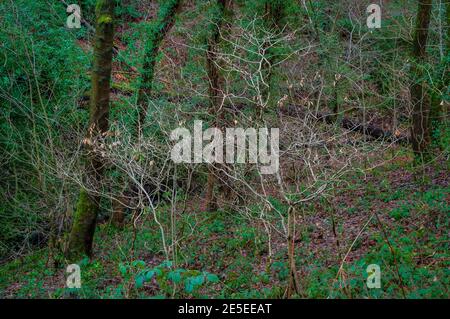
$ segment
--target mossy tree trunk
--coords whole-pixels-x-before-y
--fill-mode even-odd
[[[282,21],[284,17],[285,13],[285,5],[284,0],[265,0],[265,10],[264,17],[265,25],[268,30],[272,32],[277,32],[281,31],[282,27]],[[271,86],[273,71],[272,67],[277,61],[275,51],[274,49],[269,47],[271,45],[267,42],[266,53],[266,58],[265,56],[267,62],[262,64],[262,75],[267,86],[263,86],[261,93],[261,100],[265,102],[266,106],[270,106],[271,102]],[[261,119],[264,111],[264,105],[258,105],[256,115],[258,119]]]
[[[416,21],[416,27],[413,45],[413,82],[410,87],[411,100],[413,109],[412,118],[412,128],[411,133],[412,147],[414,152],[419,158],[423,158],[428,152],[430,141],[430,98],[428,92],[428,86],[425,78],[424,65],[427,56],[426,49],[432,5],[432,0],[418,0],[418,9]]]
[[[138,93],[137,103],[139,107],[137,134],[141,131],[144,124],[147,113],[148,105],[148,98],[150,97],[153,85],[155,70],[155,66],[160,47],[162,42],[174,24],[175,20],[176,14],[181,5],[181,0],[169,0],[162,3],[158,13],[158,17],[156,22],[152,27],[148,38],[145,47],[144,59],[142,68],[141,81]]]
[[[211,25],[212,31],[208,40],[206,56],[206,66],[208,77],[208,88],[210,104],[209,113],[216,118],[212,126],[219,127],[223,132],[224,126],[224,114],[222,105],[223,89],[223,80],[220,74],[217,64],[217,53],[220,42],[220,29],[224,20],[226,11],[229,6],[228,0],[217,0],[217,11],[214,15],[212,24]],[[217,202],[214,194],[214,190],[217,179],[216,176],[219,171],[217,164],[211,164],[209,167],[206,189],[205,200],[205,206],[207,211],[213,211],[217,209]]]
[[[137,99],[138,113],[137,124],[134,129],[133,133],[136,138],[142,134],[142,129],[145,123],[148,107],[148,99],[151,95],[153,84],[155,71],[155,67],[160,47],[162,42],[174,24],[175,22],[176,14],[181,6],[181,0],[170,0],[163,3],[159,9],[157,20],[152,26],[147,40],[145,46],[145,50]],[[123,228],[125,217],[125,210],[130,201],[129,195],[124,194],[129,190],[130,186],[126,184],[118,200],[115,200],[112,217],[112,223],[119,228]]]
[[[67,248],[67,256],[69,259],[76,260],[84,255],[91,256],[93,239],[100,198],[97,191],[99,189],[102,180],[104,161],[96,150],[96,144],[103,135],[108,131],[109,102],[112,61],[114,29],[114,0],[98,0],[96,7],[96,28],[94,40],[94,58],[92,74],[92,90],[90,104],[90,120],[89,125],[84,143],[85,149],[85,181],[86,188],[81,189]]]

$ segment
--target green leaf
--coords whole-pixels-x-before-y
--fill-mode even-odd
[[[204,278],[205,278],[203,274],[201,274],[201,275],[193,277],[187,278],[185,282],[185,288],[186,292],[191,293],[195,290],[194,289],[200,286],[204,283]]]
[[[185,291],[189,293],[193,293],[192,292],[194,289],[194,284],[193,286],[191,278],[188,278],[185,283]]]
[[[198,286],[202,285],[204,281],[204,278],[203,274],[192,278],[192,282],[194,286]]]
[[[155,268],[154,268],[153,272],[154,270],[154,272],[158,277],[162,275],[163,273],[161,269],[157,267]]]
[[[159,266],[164,268],[168,268],[172,267],[173,264],[172,261],[166,260],[168,261],[165,261]]]
[[[135,284],[136,288],[141,288],[143,285],[145,280],[144,276],[140,275],[138,275],[135,279]]]
[[[174,282],[174,283],[178,283],[181,282],[181,272],[178,270],[174,271],[173,271],[168,274],[168,278]]]
[[[124,276],[127,272],[127,268],[124,264],[120,263],[119,266],[119,270],[122,276]]]
[[[154,276],[155,272],[156,271],[150,270],[152,271],[147,271],[145,274],[145,281],[148,281]]]
[[[209,282],[215,283],[219,282],[219,277],[217,275],[209,273],[208,274],[207,272],[206,277]]]
[[[136,260],[138,261],[133,261],[132,266],[135,267],[140,268],[144,268],[145,266],[145,262],[141,260]]]

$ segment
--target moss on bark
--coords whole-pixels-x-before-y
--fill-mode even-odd
[[[92,243],[95,227],[95,222],[99,211],[98,199],[92,198],[90,196],[86,190],[82,189],[79,196],[71,233],[70,234],[68,251],[67,255],[69,259],[74,260],[80,259],[83,255],[92,256]]]
[[[138,133],[144,124],[148,106],[147,99],[150,96],[153,85],[155,66],[160,46],[163,40],[174,24],[175,22],[175,16],[181,4],[181,0],[170,0],[161,5],[158,15],[157,21],[153,24],[146,44],[140,85],[138,95],[137,103],[140,108],[138,115],[138,126],[135,132]]]
[[[114,6],[114,0],[98,0],[96,8],[97,22],[94,43],[94,63],[92,73],[92,91],[90,101],[90,121],[86,138],[90,142],[85,144],[87,153],[84,155],[85,167],[85,174],[84,178],[86,183],[89,187],[100,188],[103,172],[103,160],[95,149],[94,142],[105,133],[108,129],[110,83],[111,79],[112,59],[114,28],[113,22]],[[98,211],[100,198],[84,189],[81,189],[70,235],[66,255],[71,260],[76,260],[84,255],[91,256],[93,239]]]
[[[137,137],[141,132],[144,125],[148,107],[147,99],[151,94],[154,79],[155,67],[160,47],[162,42],[167,34],[175,23],[175,16],[181,5],[181,0],[169,0],[162,4],[159,10],[157,19],[152,26],[147,40],[145,46],[145,50],[138,92],[137,102],[138,108],[139,106],[137,124],[132,133]],[[122,194],[123,202],[119,202],[115,203],[115,207],[112,218],[113,224],[119,228],[123,226],[125,216],[124,212],[128,198]],[[124,191],[129,188],[127,186]]]

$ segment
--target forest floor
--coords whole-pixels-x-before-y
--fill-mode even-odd
[[[385,164],[364,175],[356,173],[348,177],[347,182],[337,189],[329,206],[314,203],[307,207],[302,217],[297,220],[296,255],[302,298],[377,298],[381,297],[406,298],[448,298],[450,280],[449,255],[450,190],[447,165],[443,162],[436,162],[419,174],[412,164],[412,156],[401,150]],[[166,297],[249,298],[282,298],[286,288],[288,275],[286,242],[283,236],[272,233],[271,242],[272,255],[269,259],[267,236],[262,223],[257,219],[225,211],[205,212],[201,208],[197,198],[188,204],[189,209],[177,222],[178,249],[168,253],[175,258],[170,262],[164,261],[159,229],[150,216],[135,229],[130,225],[123,230],[117,230],[107,222],[98,226],[94,242],[94,259],[81,261],[82,289],[65,289],[66,275],[64,267],[55,268],[50,263],[49,249],[45,248],[0,266],[0,296],[10,298],[162,298]],[[381,272],[381,289],[368,289],[366,283],[368,264],[379,264]],[[275,198],[271,198],[272,204],[282,210],[284,206]],[[160,219],[169,218],[166,210],[162,207]]]

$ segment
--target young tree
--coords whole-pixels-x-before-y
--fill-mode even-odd
[[[424,78],[423,65],[426,61],[426,49],[432,4],[432,0],[419,0],[416,22],[416,28],[413,45],[413,71],[414,81],[410,87],[410,91],[413,110],[412,117],[412,126],[411,135],[413,151],[418,156],[422,157],[427,153],[430,142],[430,125],[429,121],[430,107],[430,98],[427,89],[426,81]]]
[[[295,293],[300,294],[300,285],[297,273],[297,269],[295,261],[295,227],[296,209],[293,205],[289,205],[288,213],[287,232],[288,255],[289,273],[288,288],[287,286],[286,295],[288,299]],[[266,0],[266,23],[268,28],[278,30],[276,31],[281,32],[282,28],[281,22],[284,17],[285,4],[283,0]],[[270,96],[270,86],[272,74],[271,66],[276,63],[275,53],[274,55],[273,50],[268,49],[267,54],[267,67],[266,82],[269,86],[266,93],[268,101]]]
[[[92,91],[90,105],[90,120],[86,136],[84,143],[86,150],[84,157],[85,163],[85,186],[81,189],[70,235],[67,252],[68,258],[73,259],[78,258],[84,254],[91,256],[93,239],[99,206],[100,197],[97,190],[100,186],[102,179],[104,164],[101,155],[96,148],[96,143],[107,133],[108,127],[110,83],[111,77],[113,45],[114,29],[114,0],[98,0],[96,8],[96,28],[94,42],[94,62],[92,72]]]

